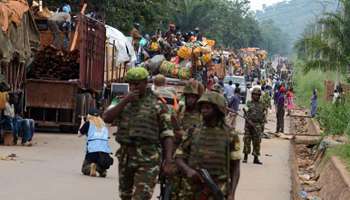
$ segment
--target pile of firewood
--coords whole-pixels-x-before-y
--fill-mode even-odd
[[[29,69],[27,74],[27,78],[32,79],[55,80],[64,80],[79,79],[79,51],[76,50],[71,52],[63,50],[59,50],[51,46],[49,46],[37,52],[34,60]]]

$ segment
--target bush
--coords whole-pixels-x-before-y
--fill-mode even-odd
[[[332,78],[335,78],[335,73],[331,72],[324,72],[317,70],[311,70],[310,72],[306,73],[304,72],[302,68],[302,64],[300,62],[296,62],[295,68],[294,79],[294,89],[296,96],[296,103],[300,106],[302,106],[308,108],[310,107],[310,100],[314,89],[317,89],[318,93],[318,97],[319,101],[321,101],[325,90],[324,81],[328,79],[329,80],[335,80]]]
[[[327,153],[328,156],[332,156],[334,155],[339,157],[345,164],[348,170],[350,171],[350,144],[343,144],[345,145],[341,145],[330,148]]]
[[[344,103],[339,104],[335,104],[327,103],[320,106],[318,118],[321,125],[325,130],[325,134],[338,135],[344,134],[344,133],[350,136],[350,98],[348,97],[347,96]]]

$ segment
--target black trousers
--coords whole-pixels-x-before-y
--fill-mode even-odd
[[[277,108],[277,114],[276,112],[277,121],[276,128],[276,132],[282,132],[283,134],[284,130],[284,119],[285,111],[284,107],[282,108]]]

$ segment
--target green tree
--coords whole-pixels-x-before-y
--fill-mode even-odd
[[[117,28],[126,34],[129,34],[134,22],[138,22],[141,26],[142,32],[152,34],[159,28],[166,30],[168,22],[174,22],[183,31],[190,31],[197,27],[209,38],[216,40],[218,45],[227,47],[238,48],[250,46],[259,46],[259,42],[262,41],[258,23],[253,15],[249,10],[249,0],[117,0],[88,0],[88,10],[94,9],[104,13],[106,23]],[[80,0],[63,1],[65,0],[47,0],[47,5],[61,6],[66,1],[76,6],[79,5]]]
[[[289,38],[288,34],[284,33],[281,29],[276,26],[272,20],[265,20],[267,21],[262,21],[260,24],[260,28],[262,39],[260,45],[260,47],[268,51],[270,55],[280,54],[285,55],[289,54],[288,44]]]
[[[345,73],[348,69],[350,62],[350,0],[340,0],[342,6],[341,11],[334,13],[326,13],[318,22],[315,28],[307,31],[301,39],[296,43],[295,48],[297,51],[298,57],[304,61],[304,70],[308,71],[312,69],[320,69],[324,71],[330,70],[338,73],[337,81],[340,81],[340,73]]]

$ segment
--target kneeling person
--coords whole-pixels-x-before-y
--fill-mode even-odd
[[[100,177],[106,177],[107,173],[107,169],[113,164],[113,160],[110,156],[111,151],[110,147],[108,143],[108,130],[104,122],[100,116],[99,118],[99,111],[96,109],[91,109],[88,114],[87,119],[83,126],[80,128],[80,133],[87,136],[87,142],[86,153],[82,168],[83,175],[96,176],[98,171]]]
[[[233,134],[232,130],[225,124],[226,102],[223,96],[215,92],[207,92],[198,101],[203,119],[203,124],[193,132],[192,136],[185,140],[176,152],[176,164],[186,175],[192,182],[191,189],[192,193],[187,195],[188,199],[202,199],[203,197],[206,199],[214,199],[213,193],[208,189],[209,187],[204,184],[203,179],[197,171],[201,169],[206,169],[222,192],[229,199],[234,199],[236,188],[238,184],[240,173],[240,142],[237,134]]]

